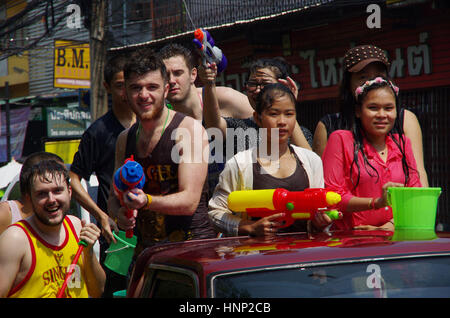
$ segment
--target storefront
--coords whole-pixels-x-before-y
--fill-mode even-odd
[[[91,115],[88,107],[81,100],[79,92],[75,91],[66,93],[58,94],[44,95],[36,98],[33,102],[30,115],[23,152],[24,157],[34,152],[43,150],[53,152],[61,156],[66,163],[71,163],[74,155],[78,148],[78,144],[82,134],[89,126],[91,122]]]

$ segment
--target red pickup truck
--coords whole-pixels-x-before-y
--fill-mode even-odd
[[[450,297],[450,233],[429,231],[353,231],[315,234],[298,233],[278,235],[271,239],[244,237],[224,238],[173,243],[148,248],[141,253],[136,262],[127,292],[127,297],[174,298],[216,297],[221,298],[241,298],[360,297]]]

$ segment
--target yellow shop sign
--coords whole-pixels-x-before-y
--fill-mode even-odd
[[[58,40],[54,40],[54,87],[78,89],[79,88],[90,88],[90,52],[88,43],[82,43],[74,41]]]

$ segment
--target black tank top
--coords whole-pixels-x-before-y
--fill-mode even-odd
[[[197,210],[192,216],[165,215],[159,212],[147,211],[138,214],[136,227],[137,231],[138,241],[136,249],[136,253],[140,253],[144,248],[159,242],[168,242],[207,238],[215,237],[216,235],[207,213],[208,208],[207,201],[208,188],[207,183],[205,183]],[[171,158],[171,153],[176,141],[171,139],[172,131],[177,128],[186,115],[177,112],[172,120],[166,128],[163,134],[150,155],[143,158],[134,155],[134,159],[142,165],[145,173],[146,181],[143,190],[145,193],[157,195],[165,195],[178,192],[178,164],[173,162]],[[127,138],[126,159],[132,154],[136,154],[136,134],[139,123],[135,123],[130,129]]]
[[[253,163],[253,190],[264,189],[272,189],[281,188],[285,189],[289,191],[302,191],[309,187],[309,180],[305,170],[301,162],[294,151],[290,148],[291,152],[293,153],[296,160],[296,168],[293,174],[285,178],[277,178],[267,173],[260,174],[262,168],[258,161]],[[306,227],[306,221],[299,221],[294,222],[291,226],[284,228],[280,229],[279,232],[294,232],[298,231],[305,232],[307,228]]]

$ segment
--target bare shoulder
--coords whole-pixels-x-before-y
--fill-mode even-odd
[[[78,217],[71,215],[67,215],[67,216],[73,225],[77,233],[79,233],[81,230],[82,224],[81,226],[81,221]]]
[[[179,127],[186,128],[191,131],[191,130],[193,131],[195,129],[199,129],[203,132],[204,128],[202,124],[199,120],[194,119],[194,118],[189,116],[185,116],[181,122],[180,121]]]
[[[247,96],[241,92],[230,87],[222,86],[216,87],[218,102],[219,100],[219,106],[223,116],[233,117],[238,118],[250,118],[253,114],[253,109],[251,106]]]
[[[419,125],[418,119],[416,115],[411,111],[407,109],[405,109],[404,112],[404,124],[405,128],[408,124],[414,124]]]
[[[405,135],[409,137],[413,143],[419,142],[420,141],[421,143],[422,136],[420,124],[416,115],[412,112],[406,109],[405,109],[404,113],[404,117],[403,128]]]
[[[27,247],[29,246],[27,234],[25,232],[22,228],[16,225],[8,227],[0,236],[0,251],[5,252],[14,252],[15,254],[24,252]]]
[[[126,141],[130,128],[128,128],[124,130],[118,135],[116,143],[118,144],[121,143],[119,144],[124,144]]]
[[[244,118],[248,118],[252,116],[254,111],[246,95],[239,91],[230,87],[224,86],[216,86],[216,93],[218,101],[221,114],[224,117]],[[200,96],[202,96],[203,87],[198,87],[197,89]]]
[[[118,135],[116,142],[115,160],[117,160],[118,157],[120,162],[124,161],[121,159],[125,156],[125,152],[127,141],[127,139],[130,128],[127,128]]]
[[[251,107],[247,97],[246,95],[239,91],[230,87],[224,86],[218,86],[217,88],[216,86],[217,96],[220,102],[222,102],[226,104],[230,103],[234,101],[239,101],[244,105],[240,105],[240,107],[246,107],[247,105]]]
[[[235,89],[231,87],[225,86],[219,86],[215,89],[217,89],[218,95],[222,96],[220,97],[229,96],[233,96],[246,97],[246,95]]]

